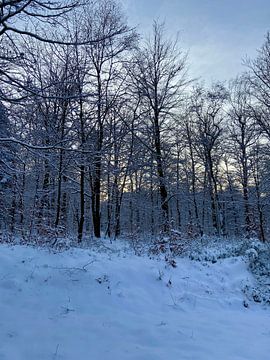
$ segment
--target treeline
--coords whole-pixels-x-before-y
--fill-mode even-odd
[[[217,82],[209,86],[193,81],[187,73],[187,58],[178,41],[167,38],[164,25],[154,22],[152,34],[146,39],[142,39],[135,29],[130,28],[119,4],[113,0],[101,0],[80,5],[70,3],[67,11],[66,6],[54,3],[17,1],[17,8],[1,6],[0,58],[0,227],[2,234],[25,237],[77,236],[79,242],[90,237],[151,234],[166,233],[173,229],[192,237],[207,234],[230,236],[258,236],[263,242],[268,238],[270,219],[269,215],[270,195],[269,162],[270,118],[270,38],[269,33],[255,60],[246,60],[246,72],[225,84]],[[15,10],[15,18],[21,5],[19,25],[22,21],[35,26],[27,30],[11,27],[5,16]],[[41,21],[45,15],[48,21],[46,27]],[[28,5],[33,9],[24,12]]]

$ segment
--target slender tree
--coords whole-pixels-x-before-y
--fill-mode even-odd
[[[178,48],[178,41],[173,42],[165,39],[165,32],[164,25],[154,22],[152,35],[148,41],[136,51],[132,75],[135,85],[143,100],[146,111],[146,115],[149,119],[152,127],[153,151],[155,157],[156,167],[156,172],[159,183],[159,189],[163,222],[163,229],[166,233],[169,228],[169,210],[168,191],[163,158],[162,139],[162,130],[165,122],[179,101],[181,94],[181,90],[185,83],[186,69],[185,71],[186,58]]]

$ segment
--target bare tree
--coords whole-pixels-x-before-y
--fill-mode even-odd
[[[178,103],[181,95],[181,90],[186,82],[186,72],[185,68],[186,60],[186,56],[182,54],[178,48],[178,41],[173,42],[165,39],[164,25],[154,22],[153,27],[153,33],[149,40],[142,46],[137,51],[135,55],[132,74],[136,87],[143,100],[146,112],[146,118],[148,118],[151,124],[152,130],[151,136],[153,140],[154,145],[152,149],[156,163],[156,172],[159,183],[159,189],[163,222],[163,229],[166,233],[169,228],[169,212],[168,191],[166,183],[166,178],[163,160],[162,147],[162,131],[164,124]]]
[[[96,137],[93,159],[92,168],[90,175],[90,179],[92,203],[92,213],[95,237],[101,237],[101,190],[103,151],[105,126],[111,109],[115,106],[123,81],[120,76],[121,64],[124,54],[133,47],[137,37],[136,33],[125,24],[125,20],[120,8],[116,2],[112,0],[103,0],[99,2],[91,16],[86,17],[84,24],[85,29],[90,35],[90,39],[103,38],[107,39],[85,47],[92,70],[90,80],[93,91],[93,95],[91,100],[92,106],[94,126]],[[108,37],[107,34],[111,34],[114,31],[117,35]]]
[[[270,52],[270,33],[268,32],[266,36],[264,44],[262,46],[258,51],[258,56],[253,60],[247,59],[246,64],[250,71],[248,75],[248,80],[250,84],[251,89],[251,93],[253,97],[252,106],[250,107],[257,122],[265,134],[270,138],[270,121],[269,123],[270,115]]]
[[[92,5],[94,4],[94,1],[68,0],[12,0],[2,0],[0,6],[0,37],[4,35],[15,34],[22,35],[28,37],[35,38],[36,40],[48,43],[70,45],[74,44],[79,45],[93,43],[101,41],[116,34],[115,29],[109,34],[104,34],[102,38],[89,39],[87,32],[86,34],[80,38],[73,39],[73,34],[68,32],[67,19],[71,16],[70,12],[74,12],[75,10],[84,11]],[[43,30],[53,26],[53,27],[57,26],[59,35],[58,39],[55,35],[47,36],[47,31]]]
[[[230,108],[228,112],[230,120],[230,134],[232,141],[231,146],[232,144],[231,154],[232,158],[236,160],[236,167],[242,187],[243,192],[243,196],[245,219],[245,231],[248,237],[249,236],[252,224],[252,214],[250,213],[249,198],[249,193],[250,163],[250,154],[253,145],[257,142],[258,136],[258,132],[255,125],[254,120],[249,109],[250,105],[250,92],[249,85],[245,77],[239,77],[232,82],[231,81],[230,90]]]
[[[218,83],[213,85],[209,91],[200,86],[195,89],[192,100],[192,107],[191,109],[195,117],[197,151],[203,163],[208,184],[211,202],[212,223],[216,233],[221,234],[221,218],[218,191],[217,173],[219,169],[221,154],[218,150],[220,149],[221,136],[223,132],[222,124],[224,119],[223,105],[227,95],[224,86]]]

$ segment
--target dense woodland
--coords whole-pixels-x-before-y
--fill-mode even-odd
[[[128,14],[124,14],[119,3],[113,0],[90,1],[86,3],[26,0],[2,0],[0,6],[0,227],[2,236],[18,236],[26,239],[38,237],[73,236],[80,242],[88,238],[106,236],[110,237],[166,234],[173,229],[191,237],[204,235],[259,237],[263,242],[269,238],[270,214],[270,35],[266,33],[255,59],[245,59],[245,72],[225,83],[216,82],[209,86],[189,75],[188,56],[177,36],[173,40],[166,32],[166,25],[154,21],[152,33],[144,37],[128,25]]]

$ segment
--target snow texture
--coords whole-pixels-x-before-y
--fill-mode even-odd
[[[144,360],[270,360],[270,307],[249,300],[242,290],[247,286],[252,286],[255,280],[248,268],[248,264],[244,257],[217,258],[213,261],[196,261],[186,257],[176,259],[177,267],[173,268],[160,259],[150,259],[146,256],[138,256],[123,251],[114,245],[104,253],[85,249],[72,249],[57,253],[48,250],[22,246],[0,245],[0,360],[7,360]]]

